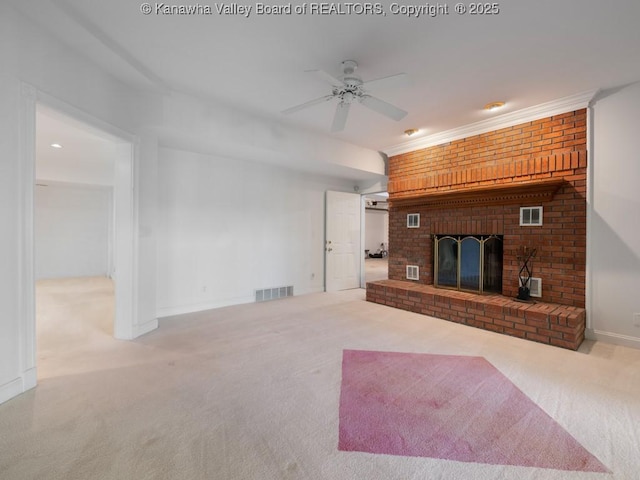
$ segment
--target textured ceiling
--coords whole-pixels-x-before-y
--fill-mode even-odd
[[[146,16],[140,12],[142,2],[129,0],[42,0],[27,2],[15,0],[14,5],[71,46],[126,82],[158,91],[178,91],[214,101],[279,122],[328,134],[336,103],[327,102],[285,117],[280,113],[283,109],[330,93],[330,86],[305,70],[320,69],[339,76],[341,60],[352,59],[359,63],[358,73],[367,80],[403,72],[409,77],[405,86],[375,89],[371,93],[410,112],[398,123],[358,105],[353,106],[344,132],[333,134],[336,138],[380,151],[407,140],[401,133],[408,128],[421,128],[420,135],[428,135],[487,119],[489,114],[481,109],[488,101],[501,100],[508,102],[502,114],[589,90],[612,88],[640,80],[640,1],[620,0],[614,3],[597,0],[509,0],[498,4],[499,13],[488,15],[456,14],[452,2],[446,15],[411,17],[393,12],[388,1],[382,4],[380,15],[334,14],[257,15],[253,1],[240,4],[252,6],[251,16],[218,14],[215,3],[192,3],[211,7],[212,14],[191,15],[165,15],[159,9]],[[152,11],[161,4],[151,2]]]

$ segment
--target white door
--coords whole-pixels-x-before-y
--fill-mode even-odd
[[[326,233],[325,242],[326,276],[326,291],[336,291],[360,287],[361,237],[360,233],[361,223],[361,198],[359,194],[330,191],[326,191]]]

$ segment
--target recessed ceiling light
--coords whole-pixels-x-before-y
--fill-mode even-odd
[[[403,132],[408,136],[411,136],[418,132],[420,130],[416,129],[408,129]]]
[[[53,148],[59,149],[63,148],[61,144],[56,143],[52,143],[50,146]]]
[[[485,105],[483,109],[490,111],[494,111],[499,109],[505,106],[505,102],[497,101],[495,102],[491,102]]]

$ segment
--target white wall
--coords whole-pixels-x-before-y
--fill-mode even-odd
[[[116,297],[123,288],[132,293],[131,326],[118,336],[129,339],[156,327],[156,310],[179,311],[247,301],[255,288],[294,284],[296,294],[323,289],[324,191],[328,188],[352,190],[357,180],[377,184],[384,176],[384,161],[379,153],[327,137],[290,129],[256,117],[172,93],[162,94],[131,87],[101,70],[89,59],[80,56],[4,2],[0,4],[0,195],[0,250],[3,256],[0,272],[0,403],[35,385],[35,329],[33,319],[33,259],[30,218],[33,208],[31,153],[36,101],[134,144],[136,162],[127,161],[127,143],[117,147],[125,152],[116,159],[114,195],[118,199],[125,190],[136,192],[131,204],[118,203],[134,216],[128,243],[135,251],[131,275],[116,275]],[[279,167],[250,163],[253,159],[277,164],[300,159],[300,164],[321,173],[319,177],[288,172]],[[164,150],[162,176],[158,166],[158,144],[209,153],[209,157]],[[156,250],[157,240],[163,241],[161,255]],[[330,180],[326,174],[351,180]],[[318,162],[311,168],[309,158]]]
[[[218,104],[213,104],[202,99],[173,93],[163,99],[163,124],[159,131],[163,141],[163,145],[185,150],[271,164],[331,176],[348,178],[353,175],[362,181],[358,182],[361,190],[376,185],[385,178],[385,159],[380,152],[348,143],[334,137],[314,133],[304,129],[291,127]]]
[[[35,227],[36,279],[65,277],[106,276],[110,273],[110,260],[109,256],[112,228],[112,189],[77,185],[64,185],[48,184],[48,186],[37,186],[35,190]]]
[[[4,2],[0,2],[0,132],[0,251],[2,255],[2,267],[0,271],[0,403],[34,386],[36,381],[34,339],[34,324],[29,320],[34,306],[28,300],[33,298],[33,265],[28,263],[30,246],[28,236],[32,194],[29,186],[33,179],[24,176],[26,162],[30,162],[27,146],[33,139],[27,138],[34,133],[21,127],[35,123],[35,108],[31,111],[25,111],[26,98],[33,94],[23,86],[29,84],[39,91],[107,124],[135,135],[139,133],[141,125],[154,123],[153,118],[162,110],[155,96],[130,88],[102,71],[89,60],[80,57],[15,11]],[[149,267],[139,264],[136,282],[140,284],[155,283],[155,264]],[[156,312],[138,308],[135,322],[144,321]],[[139,214],[138,223],[143,224],[146,220],[144,210]],[[154,246],[146,244],[147,253]],[[155,306],[155,298],[148,302]]]
[[[348,191],[353,189],[352,182],[296,172],[265,164],[199,154],[161,147],[159,152],[158,227],[158,317],[252,301],[255,289],[293,285],[295,295],[323,291],[325,193],[327,189]]]
[[[43,179],[60,182],[67,182],[79,184],[109,186],[113,186],[113,164],[108,166],[97,164],[73,164],[69,162],[57,165],[38,163],[37,168],[38,179]]]
[[[19,129],[16,120],[20,115],[20,85],[16,82],[12,82],[4,72],[0,72],[0,136],[0,251],[2,256],[0,272],[0,403],[26,389],[31,382],[25,378],[31,366],[23,367],[21,363],[21,335],[22,331],[21,316],[22,311],[20,285],[21,271],[20,230],[20,217],[19,200],[20,196],[19,155]],[[0,19],[0,32],[2,32],[2,23]]]
[[[640,115],[640,82],[618,91],[604,92],[595,100],[592,111],[593,156],[591,155],[592,190],[588,244],[588,253],[590,287],[588,291],[591,335],[608,341],[640,347],[640,327],[632,325],[633,313],[640,313],[640,296],[638,288],[640,284],[640,144],[638,140],[638,119]]]
[[[381,210],[365,209],[365,245],[364,249],[370,250],[370,253],[375,253],[380,247],[381,243],[385,243],[385,248],[388,249],[388,212]]]
[[[41,160],[39,152],[36,155],[36,171],[38,180],[44,180],[69,183],[102,186],[113,186],[114,180],[114,158],[118,155],[116,146],[114,145],[110,163],[100,163],[83,161],[79,162],[70,160],[62,156],[59,162],[54,163]]]

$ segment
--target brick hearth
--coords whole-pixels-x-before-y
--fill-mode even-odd
[[[395,280],[383,280],[367,283],[367,301],[373,302],[442,319],[538,342],[574,350],[578,349],[584,338],[586,313],[585,309],[573,306],[545,303],[522,303],[501,295],[484,295],[436,288],[432,286]]]

